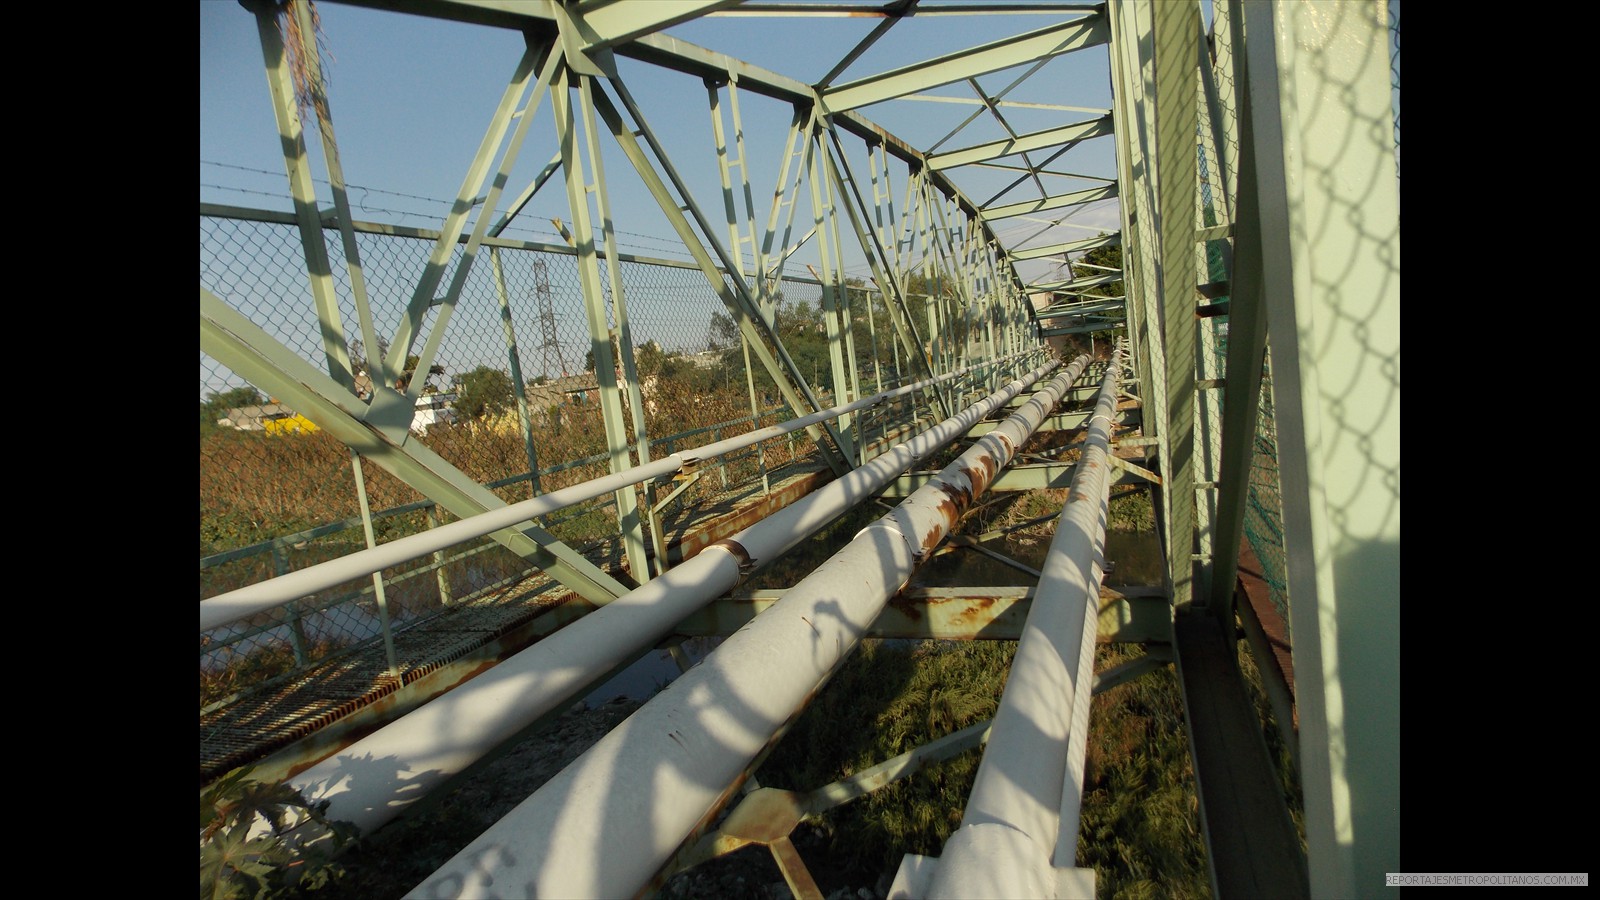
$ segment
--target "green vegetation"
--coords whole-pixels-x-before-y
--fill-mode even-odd
[[[756,775],[762,785],[807,792],[913,749],[928,741],[993,717],[1016,646],[1008,642],[883,641],[866,639],[797,722]],[[871,884],[898,865],[902,853],[938,855],[945,840],[957,827],[982,754],[976,749],[925,767],[913,775],[829,812],[821,824],[835,865],[854,872],[854,883]]]
[[[1168,667],[1098,696],[1092,710],[1078,863],[1098,870],[1101,897],[1199,897],[1209,893],[1191,768],[1175,674]],[[867,641],[846,662],[756,774],[762,785],[809,791],[994,715],[1016,645],[1007,642]],[[325,433],[273,436],[205,428],[202,404],[202,556],[351,516],[357,513],[348,449]],[[818,824],[835,868],[847,872],[855,884],[873,884],[908,852],[936,855],[957,826],[981,755],[976,749],[925,767],[913,776],[831,811]],[[212,838],[202,854],[202,894],[206,897],[300,895],[338,875],[331,858],[303,861],[288,857],[276,835],[247,841],[241,824],[258,811],[273,822],[296,802],[262,787],[246,794],[241,772],[226,788],[241,799],[202,801],[202,827]],[[720,365],[705,368],[650,341],[634,349],[642,379],[658,378],[658,394],[646,396],[650,434],[663,435],[747,414],[742,353],[731,320],[711,323],[711,340],[724,351]],[[522,435],[465,424],[429,430],[425,443],[480,484],[527,471]],[[565,405],[534,437],[543,464],[595,455],[605,446],[596,403]],[[883,510],[866,504],[809,539],[810,548],[756,574],[747,588],[790,586]],[[780,305],[779,330],[805,375],[827,371],[826,330],[820,310],[804,302]],[[291,669],[294,657],[286,645],[250,654],[202,678],[202,704]],[[441,862],[474,837],[467,818],[446,802],[398,826]],[[482,366],[460,377],[462,415],[485,418],[510,408],[511,378],[500,370]],[[985,529],[1059,512],[1065,491],[1022,494],[980,512]],[[390,508],[422,499],[400,481],[370,464],[365,469],[373,510]],[[1112,500],[1111,528],[1152,530],[1150,495],[1138,490]],[[585,507],[554,532],[572,543],[614,532],[614,520],[608,511]],[[603,474],[604,462],[546,477],[545,491]],[[1101,647],[1095,668],[1106,669],[1139,653],[1137,648]],[[427,527],[421,512],[394,519],[381,539]],[[241,405],[245,389],[210,397],[214,404]],[[866,357],[865,317],[855,320],[857,351]],[[880,349],[892,332],[886,316],[874,321]],[[1047,522],[1025,530],[1032,540],[1047,539],[1053,527]],[[528,496],[523,484],[498,490],[508,501]]]
[[[500,414],[514,407],[515,402],[512,379],[502,370],[485,366],[478,367],[456,378],[457,398],[453,405],[458,414],[466,419],[477,419]]]
[[[202,711],[210,704],[233,695],[244,689],[292,671],[297,666],[293,647],[287,643],[278,642],[244,653],[234,653],[231,648],[223,650],[223,658],[214,666],[200,668],[199,683],[199,704]],[[320,659],[341,648],[335,641],[316,641],[306,648],[306,658],[313,660]],[[213,644],[210,636],[201,636],[201,653]]]
[[[1133,531],[1144,533],[1151,533],[1155,530],[1152,500],[1150,491],[1142,489],[1133,489],[1113,496],[1108,507],[1108,528],[1112,530]]]
[[[1176,674],[1168,667],[1095,697],[1091,710],[1078,863],[1096,869],[1101,898],[1206,897],[1209,885]],[[1016,646],[1013,642],[866,641],[838,672],[756,775],[762,785],[807,792],[972,724],[994,716]],[[819,824],[834,864],[851,884],[871,884],[897,868],[903,853],[936,855],[959,824],[981,757],[976,748],[936,764],[826,814]],[[1140,655],[1138,648],[1101,645],[1095,669],[1105,669]]]
[[[1125,312],[1121,311],[1107,311],[1100,314],[1104,317],[1123,320],[1110,331],[1097,333],[1093,338],[1087,334],[1062,335],[1069,358],[1080,353],[1090,353],[1097,358],[1108,359],[1114,342],[1118,337],[1126,336]],[[1123,247],[1119,244],[1090,249],[1071,264],[1074,278],[1090,278],[1103,276],[1123,268]],[[1094,285],[1081,291],[1082,297],[1072,299],[1082,300],[1097,297],[1113,298],[1125,296],[1126,282],[1109,284]],[[1106,233],[1101,232],[1099,237],[1107,237]]]
[[[1181,692],[1175,671],[1169,666],[1095,696],[1091,709],[1077,864],[1096,869],[1100,898],[1163,898],[1210,897],[1210,888],[1199,817],[1193,769],[1183,722]],[[1142,652],[1138,648],[1119,645],[1100,648],[1095,669],[1100,670],[1137,658]]]
[[[200,795],[200,895],[203,900],[235,900],[290,897],[338,881],[345,871],[335,858],[354,838],[354,827],[325,818],[326,801],[310,805],[299,792],[285,785],[261,782],[249,778],[250,768],[235,770]],[[282,837],[297,822],[326,830],[327,838],[297,849]],[[271,829],[252,838],[251,832],[264,821]]]
[[[213,391],[209,392],[206,400],[200,403],[200,435],[203,440],[208,435],[224,429],[217,423],[230,409],[263,404],[264,399],[256,389],[248,386],[243,386],[219,392]]]

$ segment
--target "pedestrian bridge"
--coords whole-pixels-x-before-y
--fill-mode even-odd
[[[892,896],[1093,896],[1096,876],[1075,859],[1091,693],[1170,665],[1179,673],[1214,893],[1345,897],[1373,893],[1399,865],[1399,411],[1398,2],[1026,2],[758,0],[243,0],[226,11],[251,32],[252,54],[227,63],[253,72],[272,170],[201,158],[201,788],[247,764],[373,833],[659,647],[678,654],[683,675],[414,889],[412,896],[637,896],[686,866],[750,842],[768,846],[796,896],[821,896],[789,836],[797,821],[979,744],[984,757],[959,827],[937,856],[905,855]],[[996,717],[806,795],[757,787],[750,774],[866,636],[1018,641]],[[482,137],[453,199],[363,181],[376,149],[335,137],[386,98],[327,76],[348,35],[396,17],[506,58]],[[1106,519],[1114,495],[1149,495],[1164,563],[1146,585],[1107,587]],[[1296,758],[1304,801],[1304,844],[1290,818],[1239,670],[1248,653]],[[1002,559],[1014,574],[1006,584],[930,587],[912,576],[950,552]],[[1047,514],[985,530],[976,514],[1000,498],[1057,497]],[[1050,521],[1055,537],[1037,569],[1005,558],[1006,535]],[[1135,662],[1096,673],[1094,647],[1107,641],[1143,647]],[[242,408],[282,409],[301,429],[241,428]],[[722,641],[693,666],[678,646],[694,635]],[[322,838],[309,822],[291,840]]]

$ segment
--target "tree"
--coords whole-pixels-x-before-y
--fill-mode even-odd
[[[200,434],[204,436],[220,429],[218,422],[230,409],[248,406],[255,406],[263,404],[263,398],[257,390],[249,386],[242,386],[220,392],[214,391],[208,393],[206,400],[200,403]]]
[[[1122,247],[1119,243],[1108,246],[1096,247],[1084,253],[1074,264],[1073,273],[1076,278],[1087,278],[1108,275],[1107,269],[1121,271],[1123,263]],[[1122,296],[1124,292],[1122,285],[1095,285],[1081,292],[1089,296],[1112,297]]]
[[[502,370],[484,366],[480,366],[456,377],[457,400],[454,405],[457,412],[466,419],[476,419],[499,414],[511,408],[514,403],[513,383],[509,375]]]
[[[738,344],[740,336],[738,327],[730,315],[722,312],[713,312],[708,330],[708,350],[723,350]]]
[[[358,376],[365,375],[373,382],[371,362],[366,358],[365,348],[361,340],[357,339],[350,342],[349,349],[352,371]],[[416,354],[409,354],[406,358],[404,367],[395,388],[402,392],[406,390],[418,367],[421,358]],[[436,393],[437,389],[431,382],[432,377],[443,376],[447,373],[442,365],[434,364],[429,367],[422,393],[427,394]],[[388,354],[389,344],[387,340],[379,338],[379,359]]]
[[[1091,278],[1109,274],[1106,270],[1120,271],[1123,266],[1123,253],[1121,244],[1092,248],[1072,264],[1075,278]],[[1103,297],[1112,298],[1124,296],[1126,292],[1126,282],[1120,283],[1095,285],[1081,291],[1085,297]],[[1087,352],[1092,345],[1103,355],[1110,342],[1098,343],[1086,335],[1067,335],[1075,352]],[[1125,313],[1121,311],[1107,311],[1097,314],[1106,318],[1125,319]],[[1125,328],[1125,323],[1119,323],[1110,334],[1114,340],[1117,330]]]
[[[404,370],[397,382],[396,387],[399,391],[407,390],[409,383],[416,371],[419,361],[418,355],[412,354],[407,356]],[[434,393],[438,390],[428,381],[435,376],[442,376],[446,374],[445,370],[442,365],[435,364],[429,367],[421,393],[425,394]]]
[[[641,379],[660,374],[667,355],[658,342],[652,339],[644,344],[636,346],[634,352],[634,361],[636,369]]]

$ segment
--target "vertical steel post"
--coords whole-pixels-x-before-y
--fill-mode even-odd
[[[836,223],[833,213],[822,192],[824,187],[818,157],[829,155],[820,131],[829,127],[823,119],[805,138],[813,143],[808,176],[821,272],[821,295],[822,317],[828,341],[831,379],[834,387],[836,403],[849,401],[850,388],[844,356],[844,343],[839,326],[839,294],[842,287],[842,275],[833,263],[835,243],[833,233]],[[838,421],[839,433],[846,443],[842,448],[849,459],[859,465],[860,459],[856,445],[860,440],[854,429],[855,416],[841,416]]]
[[[1400,871],[1400,388],[1400,231],[1388,30],[1385,3],[1348,0],[1305,5],[1285,2],[1245,6],[1252,120],[1255,126],[1264,256],[1263,284],[1270,342],[1288,568],[1311,894],[1347,896],[1376,889],[1386,872]],[[1271,118],[1283,135],[1270,158],[1264,150]]]
[[[291,603],[284,609],[284,616],[289,627],[291,646],[296,666],[303,667],[308,663],[307,642],[302,618],[297,604]],[[275,577],[280,577],[289,573],[290,569],[288,562],[286,548],[281,538],[273,541],[271,547],[271,554]]]
[[[729,77],[728,86],[739,158],[736,163],[730,160],[720,107],[720,80],[705,78],[713,129],[713,134],[730,240],[730,250],[737,264],[737,273],[729,273],[749,283],[748,272],[744,265],[743,243],[750,242],[756,279],[757,303],[770,320],[770,301],[765,286],[763,254],[755,238],[754,210],[740,118],[738,112],[736,83]],[[749,238],[741,237],[738,214],[735,206],[730,170],[734,165],[738,166],[746,204],[746,215],[751,231]],[[741,341],[751,414],[759,428],[760,409],[755,388],[748,340],[741,331]],[[763,448],[759,444],[756,449],[764,493],[770,493],[770,482]]]
[[[829,226],[826,234],[832,243],[833,257],[836,261],[837,288],[836,295],[837,314],[840,318],[843,341],[841,351],[846,362],[845,369],[848,382],[849,400],[859,399],[863,395],[860,388],[858,358],[854,340],[852,313],[844,264],[839,213],[829,179],[819,179],[824,203],[829,213]],[[864,433],[854,436],[859,461],[860,446],[866,441]],[[831,138],[838,142],[831,121],[823,120]],[[831,161],[831,147],[822,145],[819,154]],[[841,192],[837,202],[848,208],[848,203]]]
[[[438,588],[441,605],[447,607],[453,605],[454,601],[453,590],[447,573],[445,569],[446,558],[442,549],[432,553],[432,560],[435,566],[436,583]],[[437,505],[431,504],[426,507],[426,517],[429,530],[438,527],[440,523]]]
[[[600,132],[595,121],[593,97],[594,76],[584,76],[579,78],[579,95],[587,151],[594,177],[593,190],[606,250],[607,267],[611,288],[611,315],[624,382],[622,396],[631,414],[633,449],[639,465],[648,464],[650,459],[641,384],[635,361],[633,340],[620,268],[621,264],[610,207],[600,142]],[[640,496],[636,490],[629,488],[625,503],[621,492],[617,495],[620,526],[631,569],[644,574],[636,577],[640,584],[650,579],[643,534],[643,517],[639,511]],[[626,465],[628,458],[625,446],[620,457]]]
[[[371,575],[388,675],[395,677],[399,675],[382,572],[376,572]],[[363,473],[361,458],[354,448],[348,448],[356,487],[365,543],[369,549],[376,546],[370,506]]]
[[[600,396],[603,426],[606,436],[610,472],[619,473],[630,467],[628,437],[617,378],[619,368],[613,352],[588,194],[590,190],[578,144],[577,123],[572,106],[570,77],[583,84],[588,78],[563,67],[551,92],[572,223],[571,228],[576,246],[586,315]],[[640,584],[649,579],[636,497],[633,487],[624,487],[615,492],[619,534],[622,536],[630,570]]]
[[[537,455],[533,438],[531,416],[526,397],[526,384],[520,364],[520,355],[513,327],[513,317],[505,281],[500,248],[491,246],[490,258],[500,312],[503,336],[505,340],[515,403],[529,469],[530,496],[537,496],[541,489]]]
[[[1161,328],[1167,391],[1164,412],[1168,425],[1162,444],[1162,491],[1168,495],[1167,551],[1173,584],[1173,604],[1179,608],[1189,605],[1194,595],[1195,485],[1195,408],[1197,349],[1196,341],[1195,200],[1197,193],[1197,133],[1195,36],[1200,28],[1198,3],[1161,3],[1150,6],[1153,17],[1157,173],[1155,181],[1159,199],[1159,286],[1161,302]]]
[[[926,355],[905,293],[906,279],[868,222],[865,204],[850,171],[849,163],[836,132],[830,132],[833,152],[823,153],[823,162],[838,194],[844,201],[843,206],[874,274],[874,279],[885,293],[885,303],[891,323],[908,356],[917,358],[917,368],[926,379],[935,377],[931,357]],[[934,408],[939,415],[947,414],[949,408],[938,390],[933,390]]]
[[[1224,393],[1216,543],[1223,549],[1214,566],[1210,604],[1226,622],[1233,622],[1232,600],[1237,574],[1237,549],[1243,536],[1243,522],[1249,490],[1266,347],[1266,321],[1262,297],[1263,254],[1257,146],[1265,153],[1277,152],[1278,160],[1269,170],[1281,173],[1281,126],[1276,115],[1263,115],[1259,140],[1249,83],[1248,52],[1232,55],[1236,102],[1230,106],[1238,112],[1237,132],[1239,143],[1233,265],[1230,274],[1229,332],[1226,365],[1227,381]],[[1227,47],[1243,47],[1244,21],[1234,3],[1218,7],[1229,10]],[[1261,102],[1272,104],[1277,84],[1263,84]],[[1224,36],[1220,31],[1215,39],[1221,46]]]

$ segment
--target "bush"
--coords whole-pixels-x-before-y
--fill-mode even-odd
[[[232,900],[236,898],[277,898],[316,888],[340,879],[344,870],[334,859],[355,837],[353,825],[328,820],[324,814],[328,801],[310,805],[299,792],[286,785],[260,782],[249,778],[249,766],[235,771],[206,790],[200,797],[200,895],[203,900]],[[321,828],[327,837],[301,845],[289,842],[284,836],[297,825],[303,828]],[[251,834],[263,820],[271,827],[267,833]]]

